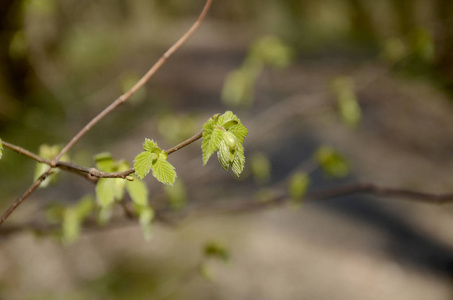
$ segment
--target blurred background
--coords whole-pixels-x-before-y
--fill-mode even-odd
[[[8,299],[350,299],[453,299],[453,210],[450,206],[358,195],[305,203],[299,199],[305,193],[359,181],[440,194],[453,191],[453,1],[443,0],[318,0],[216,1],[200,29],[131,100],[101,121],[69,152],[70,160],[84,166],[94,166],[93,156],[106,151],[131,163],[141,150],[144,137],[156,140],[162,148],[169,148],[200,131],[202,124],[215,113],[233,110],[250,131],[245,141],[246,168],[240,178],[222,169],[214,156],[203,168],[199,141],[168,157],[179,175],[174,188],[164,187],[147,176],[151,206],[167,213],[152,225],[152,240],[146,241],[139,223],[125,220],[121,207],[115,208],[113,220],[105,226],[91,225],[79,232],[73,223],[68,230],[64,221],[52,217],[52,208],[66,209],[95,196],[94,184],[81,177],[61,171],[57,185],[36,191],[0,228],[0,299]],[[65,145],[89,120],[129,87],[192,25],[205,2],[201,0],[106,0],[88,1],[66,0],[4,0],[0,1],[0,138],[36,153],[51,152],[50,145]],[[0,166],[0,206],[4,211],[32,182],[36,163],[5,148]],[[246,210],[243,204],[262,203],[285,191],[293,200],[273,208]]]

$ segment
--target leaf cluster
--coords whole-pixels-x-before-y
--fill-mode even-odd
[[[144,148],[145,151],[136,156],[134,163],[135,174],[142,179],[152,170],[152,174],[158,181],[169,185],[173,185],[177,176],[174,167],[167,161],[168,155],[165,151],[158,147],[157,143],[149,139],[145,139]]]
[[[231,167],[231,168],[236,175],[239,176],[243,170],[245,162],[243,142],[248,133],[247,129],[241,122],[239,118],[230,111],[228,111],[221,115],[217,114],[210,118],[203,126],[202,144],[203,164],[205,166],[211,156],[211,155],[217,152],[219,162],[226,171]]]

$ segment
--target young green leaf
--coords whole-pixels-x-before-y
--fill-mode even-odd
[[[142,179],[148,174],[151,169],[153,162],[153,160],[157,159],[157,155],[154,153],[150,153],[152,152],[145,151],[136,156],[134,163],[135,174],[141,179]]]
[[[230,150],[229,148],[223,140],[222,142],[217,153],[218,157],[218,159],[222,167],[226,170],[228,170],[230,165]]]
[[[134,178],[135,180],[126,182],[126,188],[133,202],[138,205],[147,205],[148,201],[148,189],[145,183],[139,179],[138,178]]]
[[[157,149],[160,150],[160,149],[157,144],[157,143],[152,140],[146,138],[145,141],[144,146],[144,150],[150,152],[155,152],[153,151]]]
[[[94,161],[95,159],[97,169],[104,172],[112,172],[114,160],[110,153],[106,152],[98,154],[94,157]]]
[[[231,165],[233,172],[239,177],[242,172],[244,168],[245,161],[244,150],[242,144],[239,144],[234,154],[234,159]]]
[[[173,185],[177,175],[176,174],[174,167],[167,161],[162,159],[158,159],[152,164],[152,168],[153,176],[159,181],[165,184],[172,185]]]
[[[297,172],[291,176],[288,189],[289,189],[289,193],[292,199],[295,200],[299,200],[306,194],[310,181],[309,175],[304,172]]]
[[[347,160],[343,156],[343,155],[334,149],[330,147],[326,146],[322,146],[316,151],[315,156],[316,159],[321,166],[324,172],[329,175],[335,177],[344,177],[348,175],[349,171],[349,166]]]
[[[102,226],[107,224],[111,217],[113,212],[113,205],[109,205],[111,206],[101,207],[103,206],[99,207],[97,214],[97,222]]]
[[[115,188],[115,184],[113,180],[109,178],[101,178],[96,185],[96,197],[98,202],[101,207],[105,207],[110,206],[114,203],[116,194]]]
[[[340,76],[342,77],[335,78],[332,83],[332,88],[336,98],[337,96],[339,113],[341,118],[346,125],[352,128],[356,127],[359,123],[361,119],[361,110],[354,88],[354,83],[350,77]]]
[[[218,128],[213,128],[211,132],[207,131],[208,130],[203,131],[203,140],[202,144],[203,160],[203,165],[206,165],[211,155],[216,152],[219,148],[222,141],[224,132],[222,129]]]
[[[228,131],[234,135],[240,143],[243,143],[246,136],[247,136],[248,132],[247,128],[242,124],[240,122],[236,125],[231,127]]]
[[[265,154],[261,153],[255,153],[251,158],[251,168],[253,176],[256,182],[261,184],[266,183],[268,182],[271,176],[271,164],[268,158]]]
[[[216,115],[216,118],[209,119],[204,125],[202,148],[203,156],[203,165],[205,165],[211,155],[217,151],[218,158],[220,163],[225,170],[228,170],[231,165],[234,173],[239,176],[243,170],[245,161],[243,145],[242,144],[248,132],[246,128],[241,123],[238,117],[229,110],[222,115]]]
[[[134,205],[135,211],[139,218],[139,222],[142,228],[145,240],[148,241],[152,238],[152,222],[154,218],[154,210],[148,205],[143,206],[141,205]]]
[[[83,219],[89,216],[93,211],[95,207],[95,200],[93,196],[91,195],[86,195],[79,200],[75,206],[75,210],[76,210],[78,216]]]
[[[80,234],[81,228],[81,221],[83,221],[79,217],[75,208],[71,207],[66,209],[63,215],[62,229],[63,233],[62,240],[64,244],[69,244],[75,242],[78,238]]]

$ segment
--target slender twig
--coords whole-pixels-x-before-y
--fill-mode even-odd
[[[202,129],[202,131],[183,142],[165,151],[170,155],[172,153],[177,151],[194,142],[202,137],[203,131]]]
[[[56,167],[73,172],[79,173],[83,173],[97,178],[125,178],[130,174],[134,173],[134,169],[132,168],[122,172],[115,172],[111,173],[105,172],[100,171],[95,168],[90,168],[79,166],[75,164],[68,162],[61,162],[61,161],[57,163]],[[203,130],[186,140],[175,146],[165,151],[169,155],[187,146],[196,141],[202,137]]]
[[[7,142],[3,140],[0,141],[6,149],[7,148],[8,148],[20,154],[28,157],[38,162],[48,164],[50,165],[50,160],[47,160],[23,148],[12,144]]]
[[[13,146],[15,151],[20,150],[21,153],[41,162],[49,164],[50,168],[12,205],[3,215],[0,220],[0,226],[13,211],[31,194],[52,171],[52,169],[57,167],[61,162],[59,161],[63,155],[69,151],[89,130],[107,115],[120,105],[124,103],[142,87],[147,83],[152,76],[156,73],[172,54],[182,46],[194,33],[200,25],[202,21],[205,17],[213,1],[214,0],[207,0],[203,9],[198,18],[189,30],[166,51],[161,57],[148,71],[131,89],[119,97],[108,106],[84,126],[70,141],[50,163],[28,151],[7,143],[8,145]],[[76,173],[83,172],[81,168],[77,170],[75,167]],[[123,179],[128,175],[121,174]],[[90,173],[95,172],[92,168]],[[131,168],[130,174],[134,171]],[[177,150],[169,149],[173,152]]]
[[[183,45],[194,33],[200,25],[207,13],[211,5],[213,0],[207,0],[207,1],[201,13],[196,21],[192,26],[174,45],[170,47],[139,81],[128,91],[119,97],[112,103],[96,116],[75,135],[71,140],[60,152],[54,160],[55,165],[64,154],[76,143],[97,123],[116,108],[128,100],[133,95],[155,74],[171,55]]]
[[[33,191],[37,189],[42,182],[43,181],[52,173],[52,168],[49,168],[46,172],[41,175],[27,190],[24,194],[15,201],[1,217],[0,220],[0,226],[9,216]]]

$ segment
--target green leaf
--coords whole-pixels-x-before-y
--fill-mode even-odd
[[[234,154],[234,159],[231,165],[232,169],[233,172],[239,177],[242,172],[244,168],[245,162],[244,150],[242,145],[240,144],[239,144]]]
[[[248,132],[247,128],[239,121],[240,122],[236,125],[231,127],[228,131],[234,135],[240,143],[243,143],[246,136],[247,136]]]
[[[101,207],[105,207],[110,206],[114,203],[116,194],[115,185],[114,181],[112,179],[108,178],[100,178],[96,186],[96,197],[98,202]]]
[[[112,172],[113,166],[114,161],[110,153],[106,152],[102,152],[104,153],[97,154],[94,158],[94,159],[96,163],[96,168],[103,172]]]
[[[152,169],[153,175],[157,180],[165,184],[172,185],[173,185],[177,175],[176,174],[175,169],[168,161],[161,159],[157,159],[152,165]]]
[[[145,151],[136,156],[134,163],[135,174],[141,179],[142,179],[148,174],[151,169],[153,162],[153,160],[157,159],[157,155],[154,153],[150,153],[152,152]]]
[[[257,72],[251,72],[247,67],[242,67],[227,74],[222,90],[221,95],[222,100],[226,105],[231,106],[241,106],[239,105],[247,106],[252,104],[254,99],[254,87],[257,77]]]
[[[2,154],[3,146],[1,138],[0,139],[0,160],[2,158]]]
[[[155,152],[153,151],[157,149],[161,150],[160,149],[157,144],[157,143],[152,140],[148,139],[145,139],[144,146],[144,150],[150,152]]]
[[[75,242],[78,238],[80,234],[81,228],[81,220],[79,217],[75,208],[67,208],[64,213],[63,216],[62,229],[63,233],[62,240],[64,244],[69,244]]]
[[[219,149],[217,153],[218,157],[218,159],[222,167],[226,170],[228,170],[230,165],[230,150],[229,148],[223,140],[220,145]]]
[[[332,88],[334,93],[337,98],[338,102],[339,114],[345,124],[352,128],[356,127],[359,123],[361,119],[361,110],[354,88],[354,84],[351,78],[342,76],[344,77],[339,77],[333,80],[332,84]]]
[[[209,134],[209,132],[205,130],[203,133],[202,151],[203,153],[203,165],[206,165],[211,155],[216,152],[219,148],[223,138],[224,131],[218,128],[214,128]]]
[[[244,151],[242,144],[248,132],[248,130],[241,123],[238,117],[230,111],[228,111],[221,115],[215,115],[215,117],[209,119],[204,125],[202,148],[203,156],[203,164],[204,166],[212,154],[217,150],[218,159],[223,168],[227,171],[231,165],[234,174],[239,175],[243,170],[245,162]]]
[[[348,175],[349,171],[349,167],[348,163],[341,153],[330,147],[322,146],[317,151],[315,154],[316,159],[321,166],[324,172],[329,175],[335,177],[344,177]]]
[[[271,164],[269,160],[265,154],[261,153],[255,153],[251,158],[251,167],[253,176],[256,182],[261,184],[266,183],[269,181],[271,174]]]
[[[111,206],[101,207],[103,206],[99,207],[97,214],[97,219],[98,223],[102,226],[107,224],[111,217],[113,212],[113,205],[109,205]]]
[[[142,228],[145,240],[148,241],[152,238],[152,222],[154,218],[154,210],[148,205],[143,206],[139,205],[134,205],[135,211],[139,218],[139,222]]]
[[[263,63],[271,67],[276,68],[283,68],[288,66],[291,62],[293,58],[294,54],[293,49],[283,42],[279,37],[273,35],[269,35],[263,37],[255,42],[251,50],[250,56],[254,57],[259,60]]]
[[[75,204],[75,209],[79,218],[84,219],[90,215],[94,211],[95,207],[95,200],[92,195],[86,195],[78,201],[76,205]]]
[[[306,194],[308,187],[310,183],[310,179],[307,173],[303,172],[297,172],[291,176],[288,189],[290,195],[293,200],[299,200]]]
[[[128,193],[135,204],[145,206],[143,205],[147,205],[148,201],[148,189],[145,183],[139,179],[134,176],[135,177],[133,181],[128,181],[126,182],[126,186]]]
[[[230,260],[230,255],[228,249],[222,244],[218,242],[209,242],[205,244],[204,249],[204,256],[207,258],[211,258],[218,259],[224,262],[228,262],[229,258]]]

